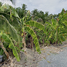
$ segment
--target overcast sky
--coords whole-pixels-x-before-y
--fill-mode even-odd
[[[61,11],[63,7],[66,11],[67,9],[67,0],[13,0],[16,1],[15,6],[17,7],[21,7],[23,5],[21,4],[26,4],[27,5],[27,9],[31,11],[35,9],[42,10],[44,12],[48,11],[50,15],[52,12],[52,14],[56,14],[61,12]],[[12,4],[9,0],[0,0],[1,1],[4,3],[6,2],[7,3],[12,5]]]

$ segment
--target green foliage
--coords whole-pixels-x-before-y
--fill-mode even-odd
[[[34,43],[36,47],[37,52],[41,53],[40,50],[39,42],[38,41],[37,37],[35,33],[31,28],[26,26],[25,29],[32,37],[34,41]]]
[[[1,8],[2,4],[0,1],[0,6]]]
[[[18,53],[20,51],[20,48],[21,48],[21,43],[20,43],[20,39],[17,30],[14,28],[15,27],[10,24],[10,19],[13,19],[13,16],[19,18],[18,14],[16,13],[15,9],[12,7],[8,5],[4,5],[0,8],[0,13],[1,15],[0,15],[0,32],[2,31],[2,32],[5,32],[2,34],[2,38],[4,40],[3,43],[4,43],[5,40],[5,44],[4,45],[5,48],[7,48],[7,47],[13,50],[12,51],[13,51],[13,53],[17,60],[17,61],[20,61],[20,59]],[[9,11],[9,13],[6,13],[6,15],[5,15],[5,12],[6,10]],[[8,17],[9,17],[9,20],[8,20]],[[7,15],[8,17],[5,16]],[[7,46],[6,45],[7,44]],[[1,50],[2,51],[2,49]],[[1,13],[2,12],[2,13]],[[9,14],[10,13],[10,14]],[[8,43],[7,43],[8,42]],[[8,46],[9,46],[9,47]],[[3,53],[3,52],[2,53]]]
[[[28,10],[27,15],[28,16],[23,17],[22,22],[23,20],[22,24],[23,22],[22,31],[22,32],[26,32],[27,31],[32,37],[34,41],[34,43],[36,47],[37,52],[41,53],[40,52],[40,49],[37,37],[33,30],[35,29],[33,28],[38,28],[40,30],[44,30],[42,31],[46,34],[45,28],[43,24],[42,26],[42,24],[35,21],[32,21],[30,17],[30,12]],[[24,30],[24,28],[25,28],[25,29]],[[31,28],[32,28],[32,29],[31,30]]]
[[[0,28],[1,26],[0,30],[5,31],[7,33],[9,33],[12,37],[14,39],[19,42],[20,42],[20,40],[16,30],[9,22],[3,15],[0,15],[2,21],[3,19],[4,21],[5,22],[0,22]]]
[[[37,36],[38,40],[40,44],[44,44],[45,39],[45,35],[43,31],[41,30],[35,29]]]
[[[6,44],[4,45],[6,49],[9,45],[9,48],[13,50],[13,53],[17,60],[19,61],[20,58],[19,57],[18,53],[19,53],[21,49],[20,48],[22,47],[22,43],[19,41],[22,40],[21,33],[23,34],[23,38],[24,36],[25,31],[27,34],[27,32],[32,36],[34,43],[36,47],[37,52],[41,53],[39,43],[38,41],[42,42],[43,41],[47,44],[53,43],[51,44],[56,43],[56,44],[58,43],[62,43],[63,40],[64,42],[67,36],[67,12],[63,9],[58,15],[54,15],[50,14],[50,16],[47,11],[44,15],[44,12],[40,11],[39,12],[36,8],[32,13],[32,16],[29,10],[28,12],[26,9],[26,5],[24,4],[23,3],[22,8],[16,8],[16,9],[11,6],[5,4],[5,5],[0,4],[0,40],[2,37],[2,42]],[[42,22],[35,22],[40,18],[41,18]],[[3,51],[0,47],[1,53],[1,55]],[[2,32],[4,33],[1,33]]]
[[[48,33],[46,37],[46,39],[49,43],[50,42],[58,44],[56,43],[62,43],[63,40],[64,42],[66,38],[65,34],[66,36],[67,30],[66,32],[67,25],[66,27],[65,23],[67,23],[66,21],[59,21],[62,19],[56,19],[58,20],[52,19],[51,22],[53,23],[46,22],[45,24],[47,28],[45,29],[47,29],[47,33]],[[48,36],[48,40],[47,38]],[[64,18],[64,17],[63,16],[63,18]],[[63,24],[63,23],[64,23],[65,24]]]
[[[15,57],[16,57],[17,61],[21,61],[20,60],[16,47],[15,47],[13,42],[11,38],[6,34],[1,32],[0,35],[0,36],[4,41],[9,43],[9,48],[11,48]]]
[[[17,9],[16,7],[16,12],[17,12],[20,18],[22,18],[27,14],[26,5],[24,4],[23,3],[22,8],[18,7]]]
[[[45,37],[45,36],[47,33],[47,32],[44,25],[35,21],[31,21],[33,20],[26,22],[26,25],[33,27],[36,27],[34,28],[33,28],[36,32],[39,42],[44,43]]]
[[[38,30],[42,30],[46,34],[46,31],[44,25],[41,24],[42,24],[35,21],[32,21],[32,20],[28,20],[30,18],[26,19],[26,18],[25,19],[23,18],[24,20],[26,19],[27,21],[24,23],[24,28],[21,28],[24,29],[25,28],[25,30],[24,31],[27,31],[32,37],[34,41],[34,44],[35,44],[36,48],[37,51],[39,51],[40,54],[40,49],[38,45],[40,44],[38,42],[37,36],[35,35],[33,31],[34,30],[34,28],[37,28]],[[28,31],[26,29],[28,29]],[[31,28],[33,28],[31,29]],[[27,16],[28,17],[28,16]],[[33,30],[32,30],[33,29]]]
[[[18,51],[21,51],[19,50],[19,47],[16,47],[17,44],[19,44],[18,46],[22,47],[20,45],[20,39],[18,34],[15,28],[14,28],[15,27],[10,24],[10,20],[7,19],[4,15],[0,15],[1,18],[1,22],[0,23],[1,25],[0,26],[1,26],[1,28],[0,31],[3,31],[4,32],[3,37],[4,40],[7,42],[9,42],[8,46],[9,45],[9,48],[13,50],[13,53],[16,58],[19,61]],[[10,18],[8,18],[13,20],[14,19],[13,16],[19,19],[18,20],[21,24],[22,27],[24,27],[22,29],[26,28],[25,24],[26,25],[25,22],[29,21],[31,18],[28,17],[30,16],[30,12],[28,11],[27,15],[25,17],[23,17],[23,20],[19,18],[18,14],[16,13],[15,9],[10,6],[7,5],[5,5],[0,8],[1,9],[1,13],[3,11],[3,14],[4,14],[4,12],[6,10],[9,11],[10,14],[7,15],[10,16]],[[36,49],[40,53],[40,47],[39,46],[38,40],[35,33],[33,31],[30,27],[27,27],[27,30],[26,31],[29,32],[31,35],[33,37],[34,43],[36,47]],[[16,43],[13,43],[13,41],[16,41]],[[37,23],[35,24],[36,27]],[[39,25],[40,27],[42,27],[42,26],[40,26],[40,24]],[[23,33],[25,30],[23,30]],[[8,37],[8,35],[10,36]],[[7,37],[5,38],[5,36]],[[8,38],[7,40],[6,38]],[[24,21],[22,22],[22,21]],[[7,33],[5,34],[5,33]],[[33,36],[34,35],[34,37]],[[8,41],[8,40],[10,40]],[[3,8],[3,9],[2,8]],[[23,22],[24,22],[24,23]],[[22,23],[23,23],[23,24]],[[41,28],[40,28],[41,29]],[[28,31],[27,30],[28,30]],[[10,42],[9,41],[10,41]]]
[[[46,33],[45,28],[46,27],[42,24],[35,21],[29,20],[31,21],[26,22],[26,25],[28,25],[32,27],[35,27],[39,29],[44,31],[44,33]]]

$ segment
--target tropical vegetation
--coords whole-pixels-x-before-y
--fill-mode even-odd
[[[0,51],[0,55],[4,55],[2,54],[6,55],[7,59],[8,58],[10,57],[10,53],[8,52],[12,52],[15,57],[16,57],[17,61],[20,61],[20,57],[19,55],[20,51],[26,51],[26,48],[28,44],[27,40],[29,39],[29,34],[32,39],[31,41],[30,39],[30,44],[32,40],[32,48],[35,47],[37,52],[40,53],[41,53],[40,48],[40,46],[44,45],[44,46],[53,44],[58,45],[60,43],[61,43],[66,40],[67,36],[67,11],[65,9],[61,9],[63,10],[58,14],[48,14],[48,12],[44,13],[43,11],[39,11],[36,9],[35,9],[31,12],[28,10],[26,10],[26,5],[24,4],[23,3],[22,8],[18,7],[19,8],[15,8],[11,6],[6,4],[4,5],[3,6],[1,2],[0,5],[0,48],[1,46]]]

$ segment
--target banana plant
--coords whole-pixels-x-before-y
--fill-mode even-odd
[[[67,36],[67,13],[63,12],[61,13],[60,13],[57,19],[53,19],[52,17],[51,22],[52,23],[47,22],[45,23],[47,32],[46,39],[45,37],[46,41],[44,42],[48,42],[50,45],[50,41],[52,43],[59,44],[57,43],[62,43],[62,41],[65,41]]]
[[[22,32],[23,40],[22,40],[24,44],[24,49],[26,46],[25,40],[26,34],[24,34],[28,32],[32,37],[33,39],[33,41],[36,47],[36,51],[40,53],[41,53],[39,44],[36,33],[35,33],[33,29],[34,27],[37,28],[39,29],[37,30],[43,30],[44,32],[45,33],[46,33],[44,25],[42,25],[42,24],[37,22],[30,19],[30,12],[28,11],[27,15],[21,19],[20,20],[21,24],[22,22]],[[21,22],[21,20],[22,20],[22,21]]]
[[[18,52],[15,45],[14,44],[12,40],[9,36],[10,35],[8,35],[5,33],[1,31],[0,34],[0,45],[3,50],[5,53],[7,57],[7,59],[10,59],[10,56],[3,44],[4,41],[10,43],[8,45],[11,50],[12,48],[13,53],[17,60],[17,61],[21,61],[20,60],[18,53]]]
[[[15,9],[15,8],[12,7],[12,6],[6,5],[4,5],[0,7],[0,22],[1,20],[0,25],[0,34],[2,35],[0,35],[3,41],[3,38],[5,42],[6,38],[8,39],[9,43],[8,45],[10,49],[12,49],[14,55],[19,62],[20,59],[18,54],[18,50],[19,51],[21,50],[18,48],[22,47],[20,45],[20,40],[17,30],[14,28],[16,28],[15,25],[12,25],[13,21],[11,24],[9,19],[14,20],[12,19],[16,18],[15,21],[17,18],[17,21],[13,23],[16,24],[18,22],[17,28],[19,26],[22,26],[20,27],[22,30],[23,37],[22,40],[24,41],[22,41],[24,44],[26,48],[25,37],[26,37],[25,32],[27,32],[32,36],[34,43],[36,47],[37,52],[41,53],[39,43],[36,35],[35,32],[34,32],[32,27],[36,27],[40,29],[38,30],[43,30],[45,34],[45,30],[43,29],[45,29],[43,25],[35,21],[31,20],[30,19],[29,12],[30,14],[29,10],[26,16],[22,18],[20,18]],[[4,53],[9,57],[8,51],[7,53],[8,54]],[[5,9],[7,11],[5,14]],[[5,52],[7,51],[3,49]],[[1,43],[3,43],[2,40]],[[15,47],[18,46],[20,47]],[[2,32],[4,33],[1,33]]]
[[[45,33],[46,33],[44,25],[41,24],[35,21],[31,20],[30,13],[30,11],[28,11],[26,16],[22,18],[18,17],[18,14],[16,14],[17,16],[15,17],[17,17],[19,22],[20,22],[22,30],[22,34],[21,34],[23,37],[22,41],[24,44],[24,48],[26,48],[26,44],[25,40],[26,36],[26,32],[27,32],[32,36],[34,44],[35,44],[37,52],[41,53],[39,43],[36,35],[34,31],[33,32],[33,27],[39,28],[39,30],[43,30],[44,32]],[[11,16],[13,15],[14,16],[16,15],[12,13]]]
[[[9,56],[10,57],[8,52],[7,52],[5,47],[4,46],[6,45],[3,45],[4,40],[5,42],[8,41],[8,45],[11,50],[12,48],[13,53],[17,60],[18,61],[20,61],[19,55],[18,54],[20,50],[21,46],[20,48],[20,39],[17,31],[13,25],[11,25],[8,19],[9,16],[10,17],[9,20],[10,18],[13,19],[12,15],[16,17],[19,17],[15,11],[13,11],[15,9],[13,8],[12,7],[7,5],[2,5],[4,6],[0,7],[0,45],[2,49],[3,49],[5,53],[9,60]],[[7,12],[5,16],[5,12],[3,11],[7,10],[11,12],[10,13],[9,15]],[[11,11],[8,9],[12,9],[12,11]],[[6,15],[8,16],[7,18]]]
[[[20,40],[16,30],[3,15],[0,15],[1,18],[1,21],[3,19],[3,20],[6,20],[4,22],[0,22],[0,27],[2,27],[0,28],[0,36],[1,38],[0,39],[1,39],[1,43],[4,43],[2,42],[3,39],[4,41],[8,41],[9,45],[8,45],[10,49],[12,49],[14,56],[16,57],[17,61],[19,61],[20,59],[19,59],[18,51],[17,48],[16,48],[17,44],[13,43],[13,40],[14,40],[19,43],[18,44],[20,44]],[[8,52],[5,50],[4,51],[7,57],[9,58],[9,55]],[[2,48],[5,46],[3,45]],[[17,39],[14,38],[17,37]],[[1,33],[2,31],[3,33]],[[8,53],[6,54],[6,52]],[[6,22],[5,22],[6,21]],[[7,26],[6,25],[7,25]],[[12,33],[11,33],[12,32]],[[8,55],[7,54],[8,54]]]

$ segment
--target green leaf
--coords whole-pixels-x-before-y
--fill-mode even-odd
[[[20,59],[17,51],[13,43],[12,42],[9,44],[9,48],[11,48],[15,57],[16,57],[17,61],[20,61]]]
[[[36,47],[37,52],[41,53],[39,43],[36,35],[34,31],[29,27],[25,27],[25,29],[32,37],[34,41],[34,43]]]
[[[19,16],[15,9],[12,7],[11,8],[11,14],[14,16],[19,18]]]
[[[4,21],[5,22],[0,22],[0,30],[8,33],[12,36],[11,37],[20,43],[20,39],[16,29],[12,26],[6,18],[7,17],[5,17],[2,15],[0,15],[0,16]],[[1,28],[2,28],[2,29],[1,30]]]
[[[26,25],[28,25],[32,27],[35,27],[39,29],[44,31],[45,34],[47,34],[46,29],[45,31],[45,26],[40,23],[39,23],[35,21],[31,21],[33,20],[26,22]]]
[[[2,35],[2,37],[6,42],[6,39],[9,40],[9,48],[11,48],[15,57],[16,57],[17,61],[20,61],[20,59],[17,51],[12,41],[8,35],[4,33],[3,32],[1,36],[0,34],[1,37]]]

